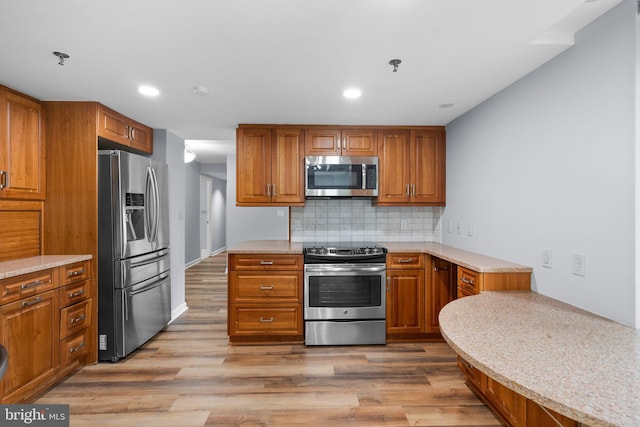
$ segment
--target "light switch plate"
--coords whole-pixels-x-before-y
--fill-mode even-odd
[[[547,248],[542,250],[542,266],[546,268],[552,268],[552,250]]]
[[[572,256],[572,274],[584,277],[585,275],[585,254],[573,253]]]

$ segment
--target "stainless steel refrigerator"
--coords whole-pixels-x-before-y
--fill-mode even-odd
[[[171,317],[169,241],[168,188],[168,169],[165,164],[140,155],[118,150],[99,150],[98,155],[98,269],[99,307],[98,311],[99,359],[114,362],[125,357],[154,336],[167,325]]]

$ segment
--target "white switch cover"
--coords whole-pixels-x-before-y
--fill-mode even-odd
[[[469,236],[473,236],[473,225],[472,223],[468,223],[467,226],[467,235]]]
[[[279,208],[276,212],[276,216],[279,217],[284,217],[284,210],[280,209]]]
[[[448,233],[451,233],[452,231],[452,222],[450,221],[448,221]]]
[[[407,230],[408,226],[408,222],[407,219],[401,219],[401,230]]]
[[[585,254],[573,253],[572,256],[572,273],[575,275],[581,276],[585,277]]]
[[[294,227],[295,231],[301,231],[302,229],[302,224],[301,220],[294,220]]]
[[[542,266],[548,268],[552,268],[552,250],[550,249],[543,249],[542,254]]]

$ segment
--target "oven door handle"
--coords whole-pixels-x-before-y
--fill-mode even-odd
[[[330,267],[319,267],[305,266],[305,272],[314,273],[326,273],[349,272],[368,272],[375,273],[382,272],[386,270],[386,266],[360,266],[356,265],[342,266],[332,266]]]

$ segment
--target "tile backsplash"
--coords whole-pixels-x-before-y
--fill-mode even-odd
[[[321,199],[313,200],[307,199],[304,207],[290,207],[290,241],[295,242],[385,242],[393,241],[402,242],[441,242],[441,227],[442,207],[379,207],[371,204],[371,200],[363,199]]]

